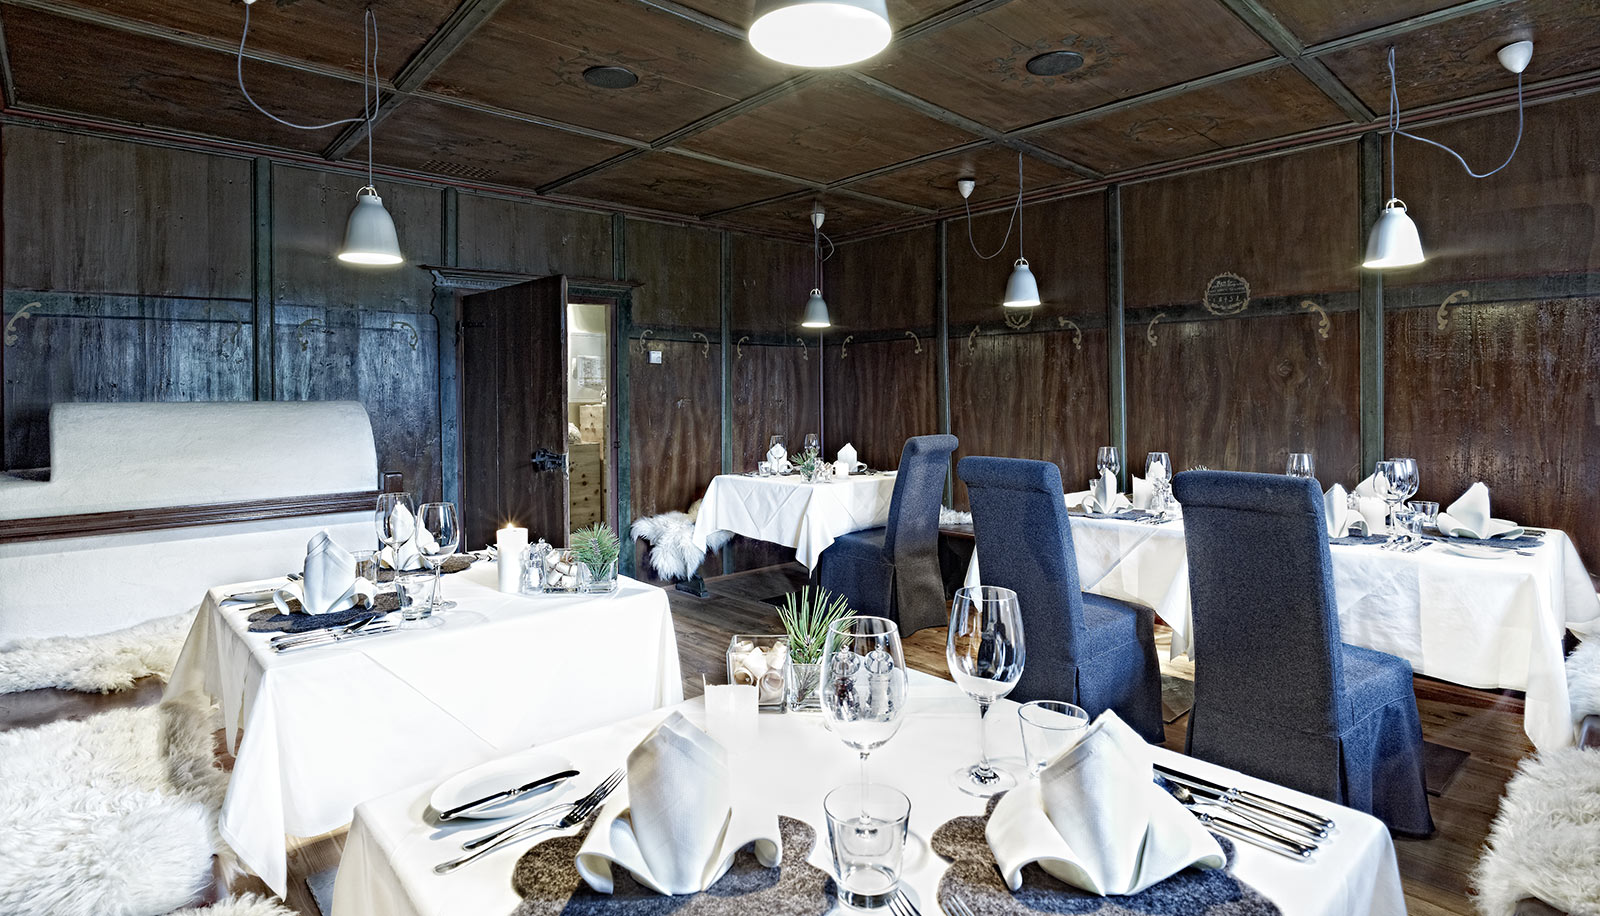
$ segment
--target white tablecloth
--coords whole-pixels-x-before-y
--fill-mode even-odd
[[[809,484],[797,475],[764,478],[740,475],[718,475],[709,485],[696,520],[694,536],[696,545],[704,550],[708,536],[720,530],[795,548],[798,560],[808,568],[814,568],[823,551],[840,535],[886,524],[895,481],[893,472],[871,476],[855,475],[821,484]]]
[[[432,828],[422,821],[434,783],[429,782],[361,804],[347,838],[335,888],[332,916],[444,916],[448,914],[509,914],[519,901],[511,887],[512,868],[530,843],[516,843],[442,877],[434,874],[431,866],[459,854],[462,839],[484,829]],[[1310,863],[1298,863],[1246,844],[1237,844],[1236,875],[1275,901],[1286,916],[1400,916],[1406,909],[1393,847],[1388,831],[1375,818],[1158,748],[1157,755],[1183,771],[1277,797],[1335,819],[1336,831]],[[925,914],[939,913],[933,897],[946,863],[926,846],[928,836],[951,817],[981,814],[986,801],[959,793],[948,781],[949,771],[974,760],[978,723],[977,706],[949,682],[915,674],[908,720],[894,739],[871,755],[871,778],[892,784],[910,796],[912,841],[908,848],[904,887]],[[822,798],[831,788],[860,780],[857,755],[825,730],[818,715],[764,715],[759,718],[759,745],[770,769],[738,774],[767,786],[777,812],[806,821],[819,835],[810,861],[830,872]],[[571,793],[583,792],[625,761],[627,753],[665,714],[657,712],[567,739],[555,745],[583,771]],[[989,712],[990,753],[1020,759],[1016,704],[1002,700]],[[704,726],[703,706],[697,699],[680,707],[690,719]]]
[[[1418,552],[1399,553],[1371,545],[1333,545],[1331,551],[1342,638],[1345,642],[1401,656],[1420,674],[1476,688],[1525,690],[1525,731],[1538,749],[1568,746],[1574,739],[1564,667],[1563,640],[1566,629],[1591,637],[1600,636],[1600,600],[1570,539],[1561,531],[1550,529],[1532,557],[1507,551],[1502,559],[1480,560],[1452,554],[1439,544]],[[1189,654],[1194,643],[1185,537],[1181,520],[1154,526],[1133,521],[1073,516],[1072,523],[1082,586],[1086,591],[1151,607],[1173,628],[1172,656]],[[976,553],[966,576],[969,585],[979,581]]]
[[[664,591],[626,578],[613,596],[529,598],[499,593],[494,564],[481,562],[468,571],[443,577],[442,593],[459,604],[439,627],[386,634],[356,642],[277,655],[268,647],[269,634],[247,632],[247,614],[218,602],[231,587],[208,592],[175,668],[168,695],[199,691],[219,703],[236,760],[220,820],[220,832],[242,861],[281,896],[286,890],[285,836],[317,836],[349,823],[355,804],[413,783],[453,773],[468,765],[682,701],[682,685],[672,618]]]

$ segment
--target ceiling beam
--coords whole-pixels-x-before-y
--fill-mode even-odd
[[[1081,164],[1038,147],[1019,138],[1008,137],[1005,133],[913,95],[875,78],[856,71],[847,71],[845,75],[880,97],[888,99],[936,120],[1033,157],[1086,178],[1094,179],[1101,177],[1100,173]]]
[[[743,41],[748,40],[747,30],[671,0],[637,0],[642,4],[688,21],[706,29]]]
[[[385,119],[408,99],[408,94],[420,88],[436,69],[441,65],[489,18],[504,4],[507,0],[463,0],[454,12],[402,68],[393,81],[394,91],[382,95],[377,108],[368,119],[346,126],[323,153],[323,158],[330,160],[342,159],[366,137],[371,127]]]
[[[1319,60],[1306,57],[1304,45],[1274,16],[1255,0],[1219,0],[1252,31],[1270,45],[1276,53],[1288,61],[1341,109],[1348,118],[1358,123],[1371,123],[1377,116]]]
[[[16,89],[3,27],[3,22],[0,22],[0,104],[5,108],[11,108],[17,105]]]
[[[1394,38],[1411,32],[1434,27],[1453,20],[1517,3],[1522,0],[1469,0],[1458,5],[1416,16],[1383,26],[1307,47],[1304,52],[1308,57],[1320,57],[1355,46]]]
[[[650,143],[637,139],[513,110],[465,98],[423,90],[419,90],[408,94],[412,98],[487,115],[547,128],[561,132],[605,141],[629,147],[648,150]]]

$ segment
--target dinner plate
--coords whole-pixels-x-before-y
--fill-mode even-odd
[[[430,806],[437,812],[444,812],[477,799],[526,784],[542,777],[566,770],[576,769],[568,758],[545,750],[490,761],[462,772],[440,784],[430,796]],[[521,815],[549,805],[566,792],[569,786],[578,776],[551,787],[546,787],[462,814],[457,817],[476,819],[496,819]]]
[[[1505,558],[1509,555],[1515,555],[1515,551],[1503,548],[1494,548],[1477,545],[1450,543],[1446,542],[1443,547],[1447,552],[1463,557],[1488,560]]]

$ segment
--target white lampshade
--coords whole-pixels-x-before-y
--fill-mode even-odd
[[[749,40],[758,52],[779,62],[804,67],[836,67],[858,62],[873,56],[887,46],[892,32],[884,0],[760,0],[756,6],[757,17],[748,30]]]
[[[341,261],[353,264],[375,266],[391,266],[403,263],[404,259],[401,253],[394,222],[374,188],[365,187],[358,191],[356,204],[349,216],[344,244],[338,256]]]
[[[801,327],[810,328],[825,328],[832,327],[827,305],[819,289],[813,289],[806,303]]]
[[[1421,263],[1425,260],[1417,227],[1408,214],[1404,203],[1397,199],[1390,199],[1373,227],[1369,236],[1363,268],[1382,269],[1409,266]]]
[[[1019,258],[1015,263],[1013,271],[1008,280],[1002,306],[1010,308],[1021,308],[1038,306],[1041,300],[1036,280],[1024,258]]]

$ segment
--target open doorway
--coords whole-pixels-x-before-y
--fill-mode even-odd
[[[568,378],[567,391],[570,524],[573,530],[603,523],[616,523],[609,510],[614,499],[611,488],[612,384],[612,324],[610,303],[573,301],[568,303]]]

